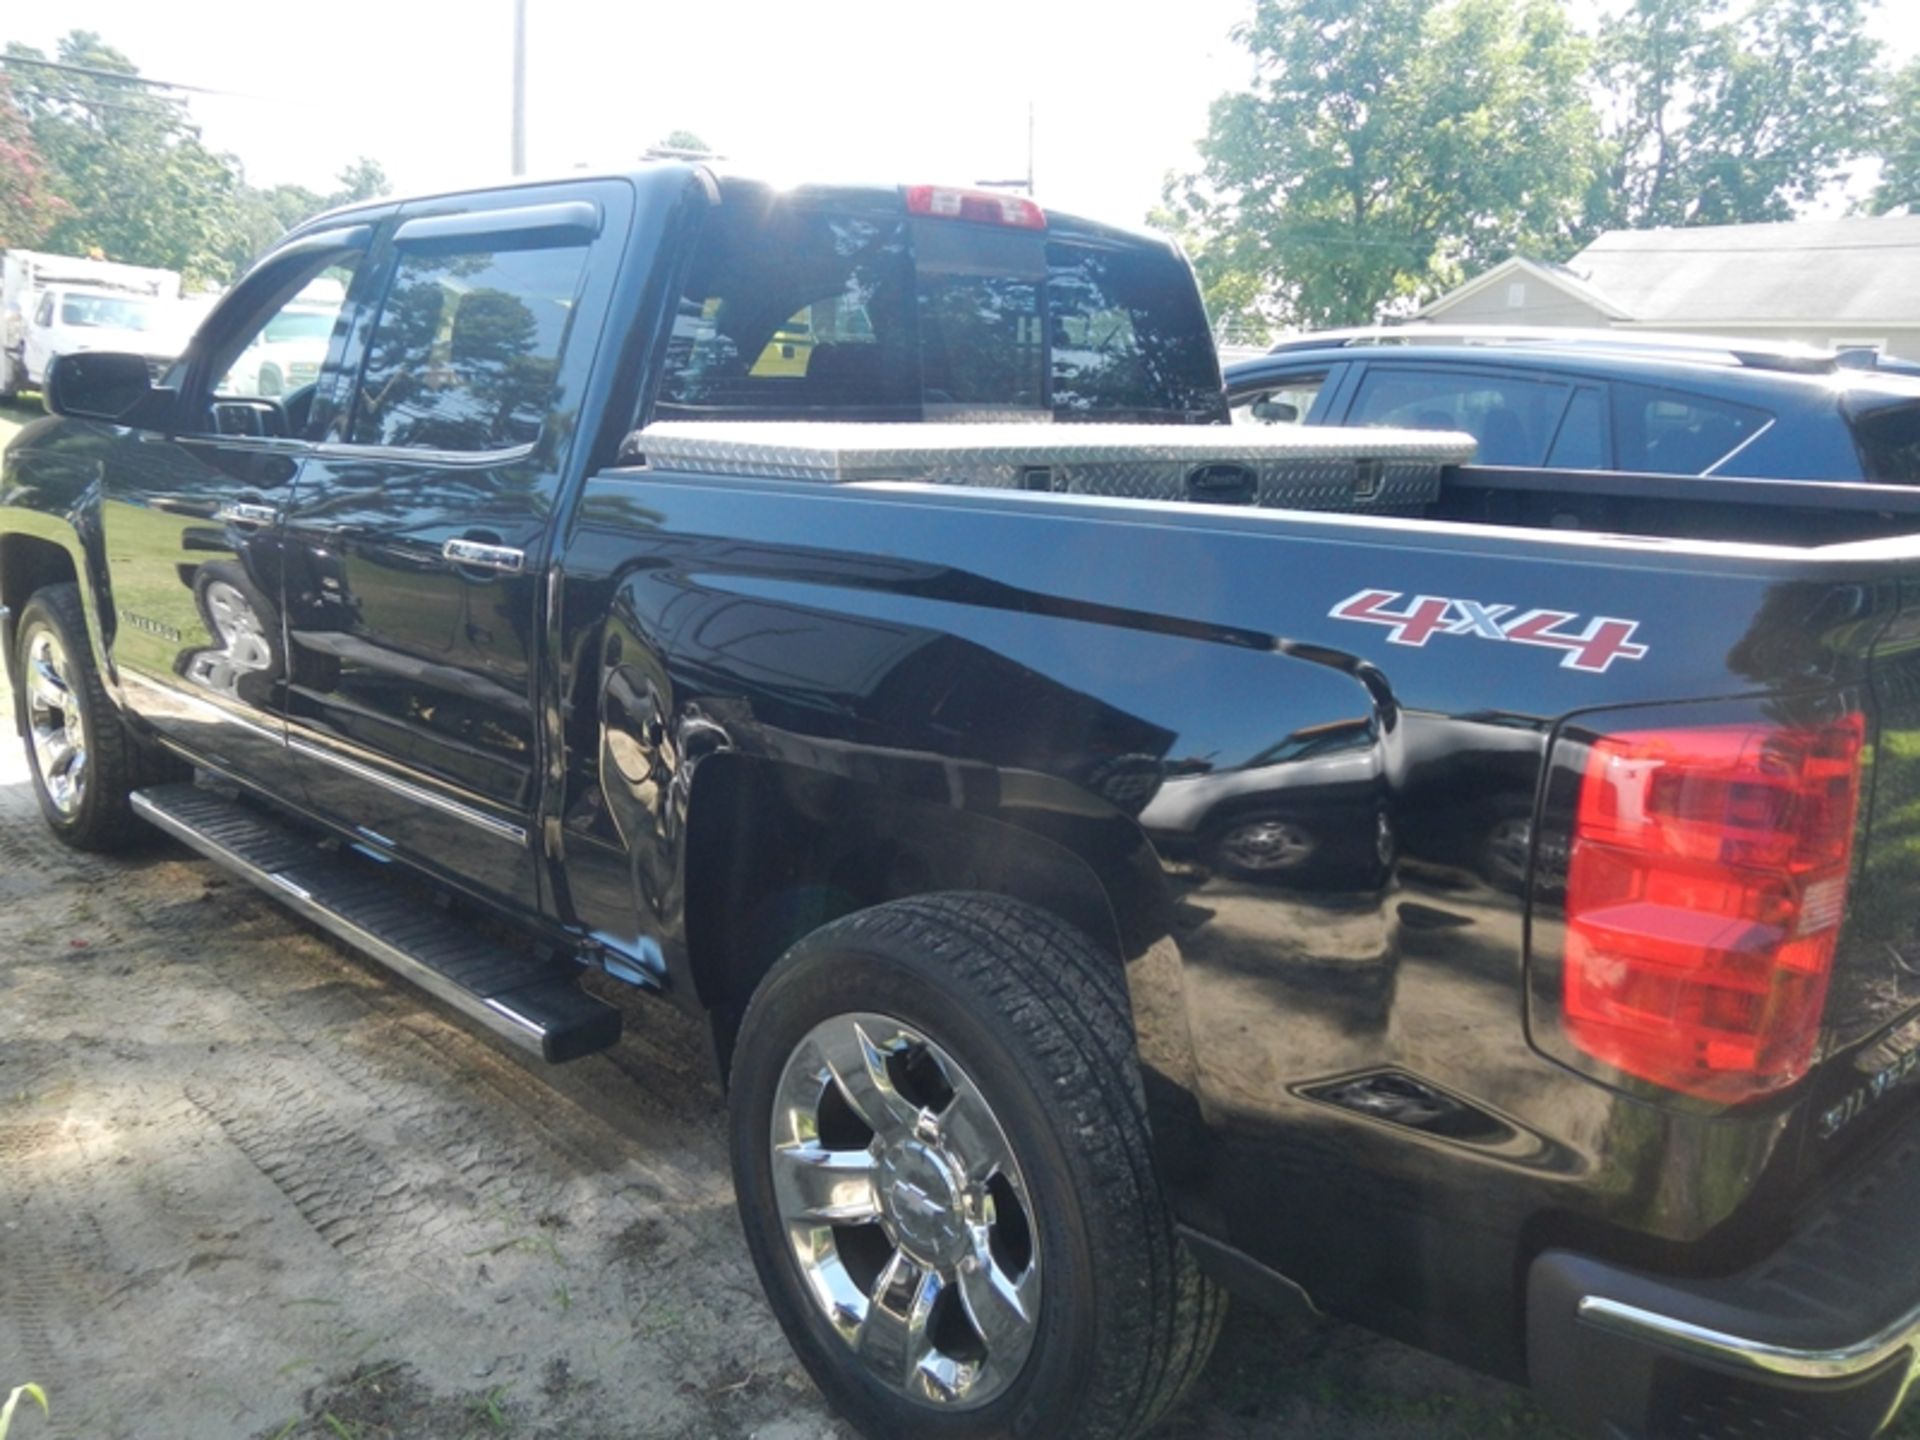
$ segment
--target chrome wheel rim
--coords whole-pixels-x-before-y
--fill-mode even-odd
[[[272,649],[254,607],[236,587],[224,581],[215,581],[206,587],[204,598],[212,626],[234,668],[247,671],[263,671],[271,668],[273,661]]]
[[[1235,866],[1244,870],[1261,871],[1292,869],[1302,863],[1313,853],[1314,841],[1304,830],[1284,820],[1267,819],[1239,825],[1228,831],[1221,843],[1221,853]]]
[[[1029,1191],[1003,1128],[972,1079],[943,1048],[911,1026],[875,1013],[836,1016],[814,1027],[789,1056],[775,1093],[771,1170],[776,1200],[797,1267],[819,1312],[868,1370],[897,1393],[945,1410],[989,1403],[1017,1378],[1033,1347],[1041,1293],[1039,1240]]]
[[[25,684],[30,741],[37,771],[50,802],[62,818],[74,818],[84,803],[88,772],[88,747],[74,669],[59,638],[51,630],[36,629],[27,640]]]

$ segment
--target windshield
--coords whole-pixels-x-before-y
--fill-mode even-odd
[[[61,322],[68,326],[94,328],[113,328],[144,332],[152,326],[155,308],[152,302],[137,298],[103,295],[67,294],[61,305]]]
[[[716,213],[682,295],[657,404],[659,418],[1027,419],[1222,422],[1226,417],[1213,347],[1192,277],[1175,255],[1155,244],[1062,233],[1045,234],[933,219],[908,219],[893,207],[807,203],[760,193],[732,202]]]
[[[283,311],[266,324],[260,337],[261,342],[270,344],[304,340],[327,340],[331,334],[338,308],[324,311]]]

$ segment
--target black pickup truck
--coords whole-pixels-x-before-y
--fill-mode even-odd
[[[870,1435],[1122,1437],[1150,1427],[1206,1359],[1229,1289],[1264,1303],[1314,1306],[1535,1387],[1553,1413],[1590,1436],[1871,1435],[1890,1422],[1920,1364],[1920,1115],[1920,680],[1920,493],[1895,487],[1476,469],[1448,438],[1339,433],[1252,442],[1230,427],[1194,281],[1171,247],[1000,197],[926,187],[777,189],[666,163],[631,174],[360,206],[310,221],[258,263],[164,376],[130,356],[63,359],[0,479],[0,593],[18,721],[52,833],[80,847],[119,846],[151,821],[503,1034],[561,1061],[617,1041],[616,981],[707,1016],[730,1089],[740,1215],[774,1311],[831,1402]],[[248,345],[280,311],[339,306],[317,380],[283,395],[233,394]]]

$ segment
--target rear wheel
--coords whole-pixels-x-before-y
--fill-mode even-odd
[[[830,1401],[870,1436],[1122,1438],[1153,1424],[1198,1371],[1215,1339],[1225,1303],[1177,1241],[1155,1179],[1124,987],[1111,957],[1051,914],[1000,897],[951,894],[894,902],[839,920],[797,944],[762,983],[741,1026],[733,1075],[733,1159],[741,1213],[768,1298],[789,1338]]]
[[[56,837],[78,849],[102,851],[124,848],[140,836],[127,801],[136,781],[137,753],[94,667],[77,585],[66,583],[42,588],[24,606],[17,633],[15,673],[22,688],[26,714],[29,769],[42,813]]]
[[[1313,833],[1288,814],[1260,813],[1237,817],[1220,828],[1211,845],[1211,857],[1214,867],[1240,877],[1259,880],[1295,877],[1306,871],[1321,846]]]

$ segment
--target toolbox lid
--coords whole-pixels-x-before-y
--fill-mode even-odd
[[[622,463],[645,463],[654,469],[766,478],[810,479],[836,483],[934,478],[938,473],[988,473],[1006,468],[1087,467],[1148,462],[1185,465],[1226,462],[1260,465],[1290,462],[1367,461],[1422,462],[1435,466],[1470,463],[1476,449],[1473,437],[1463,432],[1361,428],[1249,427],[1144,424],[946,423],[672,421],[655,423],[631,434],[622,448]]]

